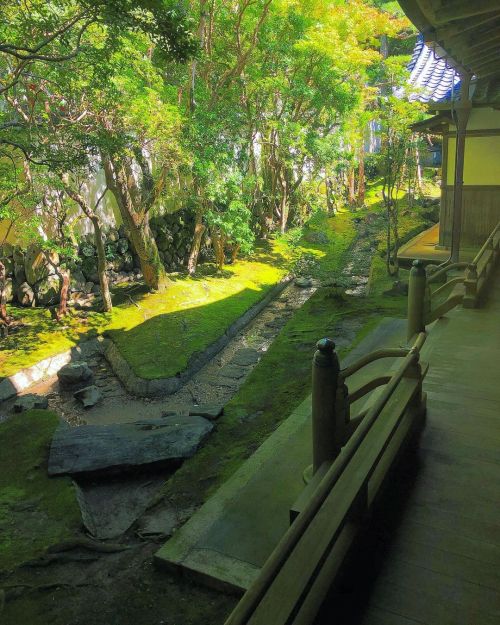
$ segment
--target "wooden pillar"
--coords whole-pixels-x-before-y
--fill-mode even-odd
[[[463,189],[463,179],[466,135],[466,131],[471,109],[471,103],[469,93],[469,89],[471,76],[468,74],[461,74],[461,84],[460,99],[454,109],[456,126],[457,130],[456,139],[455,170],[453,203],[452,220],[451,255],[450,262],[458,262],[459,258],[462,223]]]
[[[338,358],[335,349],[335,344],[331,339],[325,338],[317,342],[317,350],[314,355],[312,367],[312,423],[313,445],[313,474],[319,469],[324,462],[331,461],[339,454],[341,442],[336,422],[337,392],[340,367]]]
[[[421,332],[425,332],[425,326],[427,290],[427,280],[425,267],[420,260],[414,260],[410,272],[408,290],[408,304],[407,327],[407,339],[409,343],[415,335]]]

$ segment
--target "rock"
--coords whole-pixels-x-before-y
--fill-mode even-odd
[[[55,267],[59,265],[59,255],[55,252],[44,252],[37,244],[32,244],[27,249],[24,261],[24,268],[26,276],[26,281],[32,286],[50,275],[55,274]]]
[[[25,255],[23,251],[20,247],[16,246],[13,249],[13,251],[12,256],[15,264],[18,265],[22,265],[24,268]]]
[[[34,394],[28,394],[18,397],[16,400],[13,407],[14,412],[19,413],[30,410],[35,409],[48,409],[48,399],[42,396]]]
[[[122,267],[123,271],[130,272],[134,267],[134,261],[132,256],[129,252],[125,252],[122,257],[123,261]]]
[[[90,243],[86,243],[80,246],[80,248],[81,254],[86,258],[91,258],[95,256],[96,254],[96,248]]]
[[[0,245],[0,256],[4,258],[9,258],[13,257],[14,250],[14,246],[10,243],[8,241],[4,241],[2,245],[1,247]]]
[[[21,306],[30,307],[34,306],[35,299],[35,295],[30,285],[26,281],[17,288],[16,292],[16,296],[18,301]]]
[[[83,291],[86,283],[86,279],[82,271],[79,269],[71,272],[70,278],[70,282],[71,290],[76,292]]]
[[[103,471],[129,469],[159,463],[175,466],[184,459],[193,456],[202,442],[215,427],[206,419],[196,416],[182,417],[171,416],[161,419],[144,420],[136,422],[106,425],[86,425],[78,427],[69,427],[64,424],[56,430],[51,445],[48,468],[49,475],[76,474]]]
[[[129,243],[127,239],[123,238],[117,242],[117,249],[118,253],[123,254],[128,251],[129,247]]]
[[[8,278],[5,280],[4,295],[6,302],[6,303],[10,303],[13,301],[14,297],[14,292],[13,283],[12,279]]]
[[[36,284],[35,289],[37,304],[41,306],[53,305],[59,302],[60,296],[61,281],[58,275],[50,275]]]
[[[84,286],[83,291],[84,293],[88,294],[92,293],[93,288],[94,286],[94,282],[90,281],[87,281]]]
[[[92,288],[91,289],[91,293],[94,294],[99,294],[100,292],[100,285],[98,284],[93,284]]]
[[[78,362],[70,363],[62,367],[57,373],[60,385],[64,387],[68,387],[90,381],[93,376],[91,369],[88,367],[87,363],[82,361],[83,362]]]
[[[260,358],[261,354],[257,350],[250,348],[242,348],[237,351],[232,359],[231,364],[236,365],[243,366],[249,366],[257,363]]]
[[[294,283],[297,287],[302,288],[310,288],[313,284],[313,280],[309,277],[299,277],[295,279]]]
[[[107,239],[111,242],[116,242],[119,240],[120,236],[118,231],[114,229],[110,229],[108,233],[107,234]]]
[[[316,244],[325,245],[329,243],[329,239],[327,235],[323,232],[314,231],[306,234],[305,236],[305,240],[311,243]]]
[[[245,376],[247,372],[246,368],[244,367],[232,364],[228,364],[220,370],[220,376],[227,377],[233,379],[239,379]]]
[[[82,272],[84,276],[87,281],[98,282],[99,278],[97,268],[97,263],[96,258],[92,257],[90,258],[84,258],[81,267]]]
[[[120,238],[125,239],[127,239],[127,233],[124,224],[121,224],[118,229],[118,231]]]
[[[391,289],[387,290],[382,294],[389,296],[408,295],[408,283],[401,281],[394,281]]]
[[[92,385],[83,388],[75,392],[73,396],[81,402],[86,409],[92,407],[98,403],[102,397],[102,395],[96,385]]]
[[[86,528],[93,537],[100,539],[111,539],[120,537],[144,513],[155,494],[164,483],[164,476],[147,475],[134,476],[120,476],[113,479],[108,476],[101,479],[83,480],[77,487],[77,496],[82,514],[82,519]]]
[[[9,276],[9,275],[13,275],[14,271],[15,264],[13,259],[8,257],[0,257],[0,260],[3,264],[5,268],[6,275]]]
[[[224,410],[224,406],[220,405],[215,405],[206,404],[208,405],[195,406],[189,409],[189,414],[194,416],[196,415],[212,420],[216,419],[223,414]]]
[[[14,279],[16,283],[16,284],[20,285],[26,282],[26,275],[24,269],[24,264],[20,265],[16,264],[14,266]]]

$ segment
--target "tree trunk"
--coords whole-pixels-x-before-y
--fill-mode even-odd
[[[365,155],[363,142],[360,147],[359,154],[358,178],[357,201],[358,206],[363,206],[365,201]]]
[[[218,232],[214,230],[211,233],[212,244],[214,249],[217,267],[219,271],[222,271],[224,266],[225,261],[224,246],[224,237]]]
[[[289,193],[288,184],[285,173],[280,173],[280,184],[281,188],[280,207],[279,209],[280,213],[280,230],[283,235],[286,230],[288,220],[289,204]]]
[[[170,282],[163,266],[154,237],[150,229],[148,215],[143,211],[137,211],[133,199],[134,190],[128,187],[129,177],[123,163],[115,163],[105,157],[103,162],[107,185],[115,197],[124,224],[129,234],[130,240],[138,257],[146,285],[152,290],[162,290],[168,286]]]
[[[62,319],[68,312],[68,301],[70,282],[70,271],[67,269],[64,270],[58,269],[58,273],[62,280],[62,284],[60,292],[60,300],[58,308],[56,313],[56,317],[58,321]]]
[[[104,242],[99,218],[94,214],[91,219],[94,229],[94,240],[97,251],[98,265],[98,273],[103,304],[103,312],[109,312],[112,310],[112,300],[109,285],[108,277],[106,271],[106,259]]]
[[[348,201],[349,205],[353,206],[356,202],[355,187],[355,176],[354,167],[350,167],[348,171]]]
[[[187,266],[188,272],[191,276],[195,273],[197,266],[198,258],[201,247],[202,238],[205,231],[205,227],[203,223],[203,211],[201,207],[196,208],[195,221],[195,226],[192,243]]]
[[[8,336],[8,327],[10,323],[10,318],[8,317],[6,305],[5,286],[6,288],[6,269],[4,264],[0,260],[0,326],[2,326],[4,336]]]
[[[238,256],[240,249],[240,245],[238,244],[234,244],[231,251],[231,260],[233,264],[236,260]]]

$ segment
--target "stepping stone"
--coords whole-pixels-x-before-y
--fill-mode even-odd
[[[196,415],[212,420],[216,419],[223,414],[224,410],[224,405],[206,405],[196,406],[191,408],[189,412],[190,415]]]
[[[231,364],[242,366],[250,366],[257,363],[260,358],[261,354],[257,350],[250,348],[242,348],[236,352],[232,359]]]
[[[123,470],[158,463],[166,465],[176,465],[184,459],[193,456],[203,441],[213,429],[213,424],[200,416],[187,416],[180,419],[175,415],[159,419],[153,419],[127,423],[104,425],[88,425],[73,427],[62,425],[56,430],[51,445],[48,468],[49,475],[72,474]]]
[[[82,519],[86,528],[93,537],[99,539],[111,539],[120,537],[145,511],[156,493],[164,483],[165,477],[148,474],[136,476],[121,476],[114,478],[107,477],[97,480],[80,480],[77,489],[77,498],[82,514]]]
[[[73,363],[70,363],[61,368],[57,373],[60,385],[64,387],[68,387],[90,381],[93,376],[91,369],[88,366],[86,362],[77,362]]]
[[[18,398],[15,402],[13,407],[14,413],[19,413],[30,410],[35,409],[48,409],[48,401],[47,397],[42,396],[34,394],[28,394]]]
[[[312,287],[313,283],[312,279],[311,278],[303,277],[299,277],[295,279],[294,283],[297,287],[302,288],[307,288]]]
[[[221,376],[237,380],[238,379],[243,378],[247,371],[244,367],[232,364],[225,365],[220,371]]]
[[[102,397],[102,394],[95,384],[76,391],[73,396],[81,402],[86,409],[92,407],[98,403]]]

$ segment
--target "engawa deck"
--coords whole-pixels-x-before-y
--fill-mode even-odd
[[[351,567],[330,597],[318,621],[321,625],[355,623],[365,625],[491,625],[500,623],[500,273],[497,270],[488,300],[482,308],[473,310],[459,309],[452,312],[432,329],[422,355],[431,364],[424,386],[428,396],[427,423],[421,438],[418,452],[400,471],[386,492],[369,534],[358,548]]]

